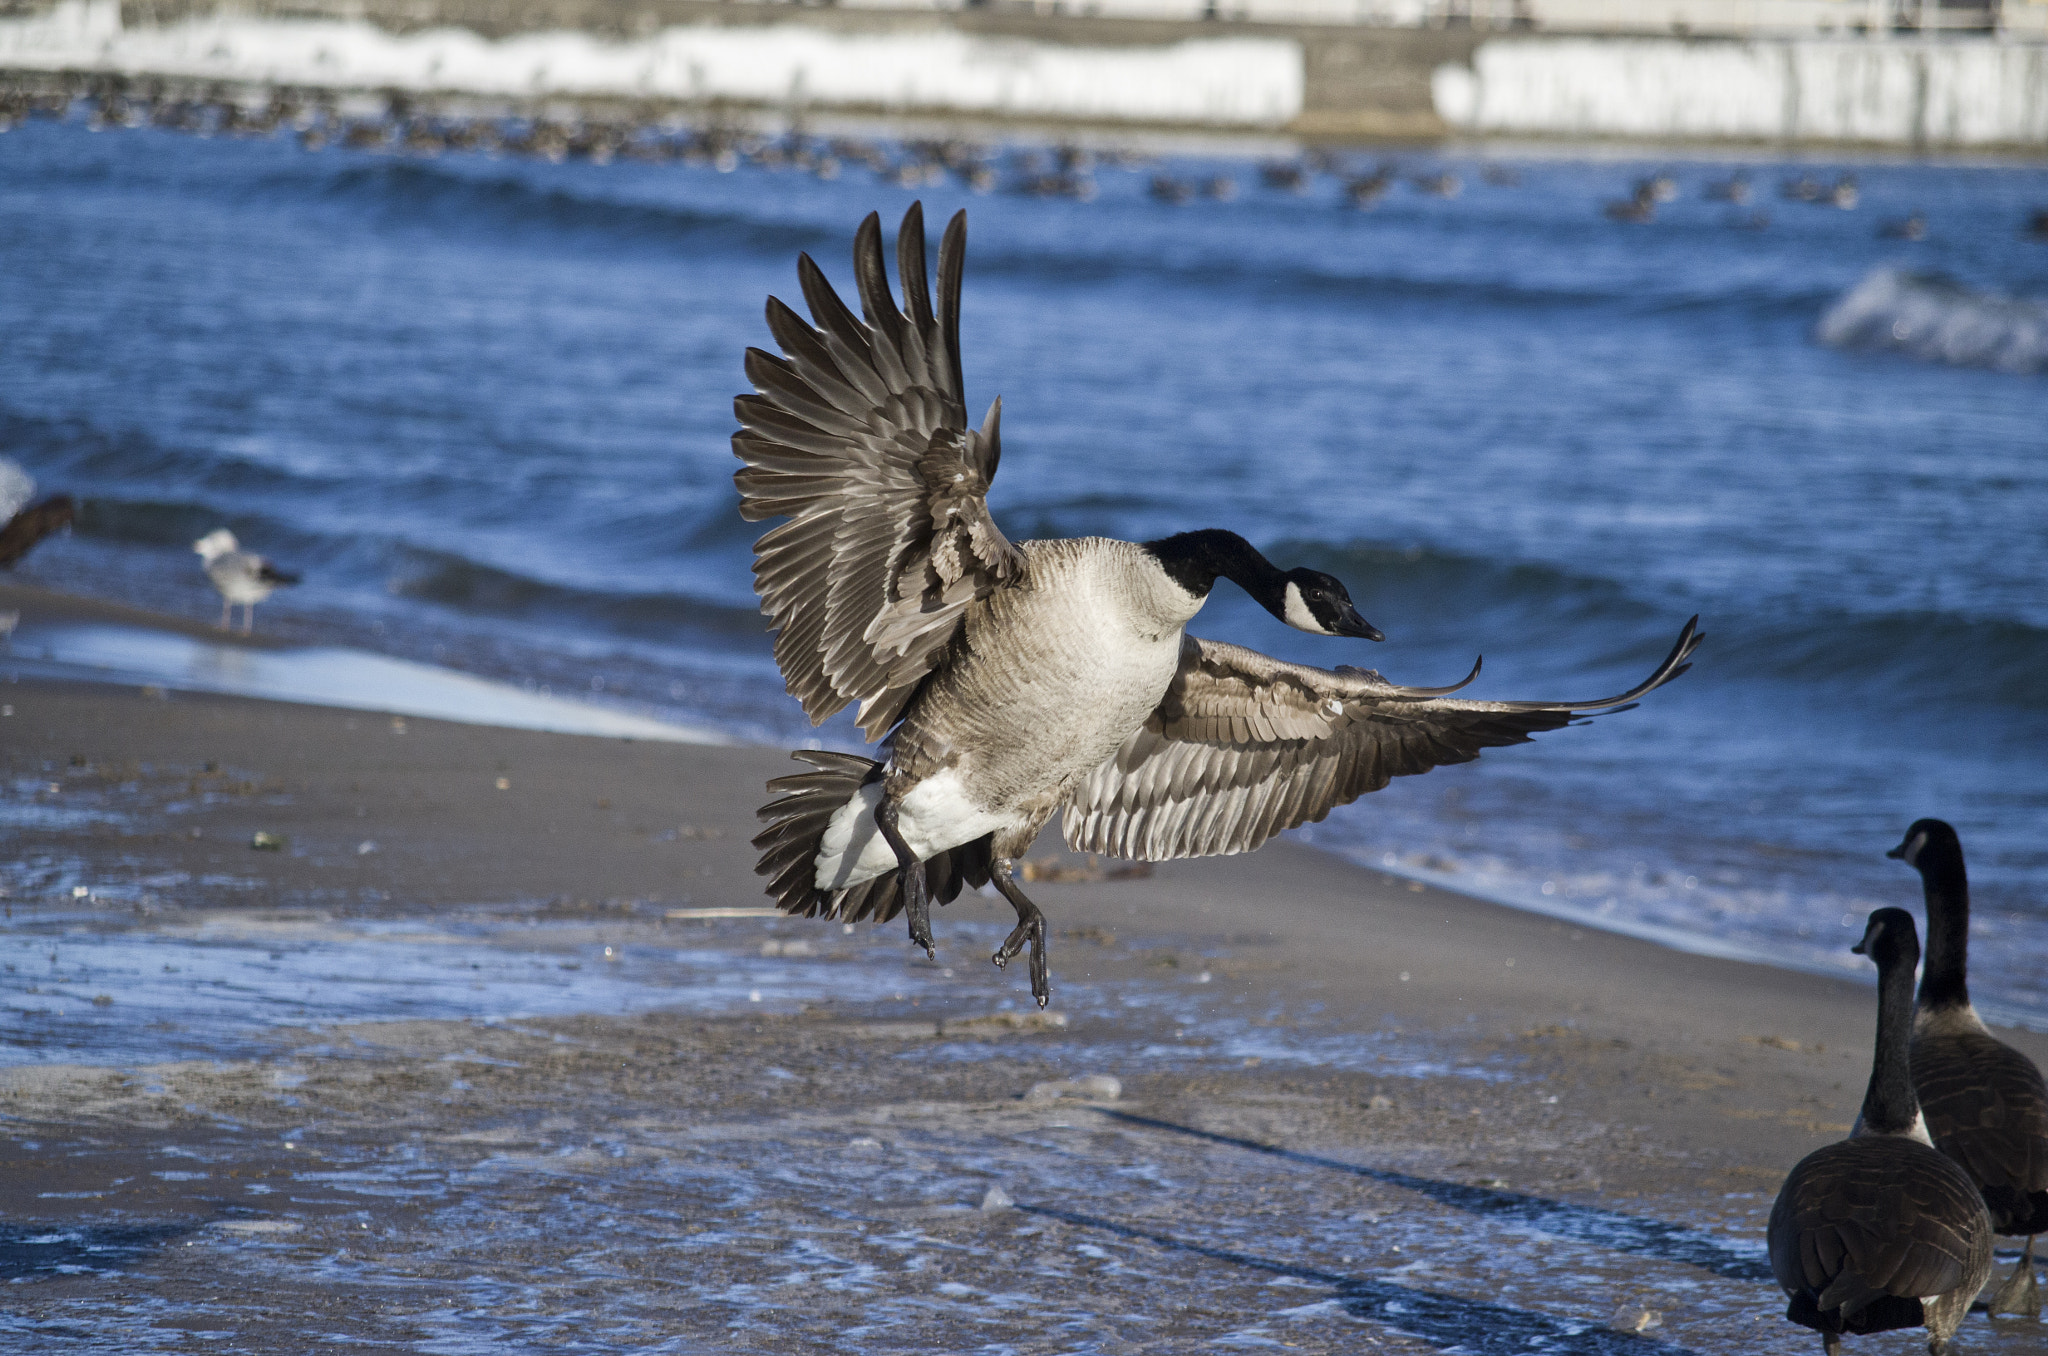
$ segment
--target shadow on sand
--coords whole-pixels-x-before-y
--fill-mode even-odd
[[[1701,1232],[1656,1220],[1504,1190],[1443,1181],[1390,1170],[1371,1168],[1123,1111],[1097,1107],[1098,1114],[1121,1122],[1240,1148],[1300,1164],[1346,1173],[1416,1192],[1446,1206],[1479,1216],[1537,1229],[1554,1236],[1607,1249],[1694,1266],[1732,1280],[1768,1282],[1774,1279],[1766,1261]]]
[[[127,1226],[96,1225],[37,1228],[0,1224],[0,1283],[39,1279],[68,1274],[98,1274],[125,1271],[178,1236],[190,1232],[193,1225],[183,1223]]]
[[[1573,1356],[1692,1356],[1688,1348],[1583,1322],[1573,1322],[1517,1308],[1336,1273],[1197,1243],[1098,1217],[1056,1208],[1017,1204],[1019,1212],[1151,1243],[1173,1251],[1330,1286],[1338,1303],[1354,1317],[1472,1356],[1528,1356],[1532,1353],[1558,1353]]]

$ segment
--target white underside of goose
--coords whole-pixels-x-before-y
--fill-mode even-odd
[[[968,796],[958,771],[950,768],[917,784],[906,794],[898,809],[898,829],[907,845],[920,860],[1015,825],[1015,817],[979,807]],[[842,889],[882,875],[898,866],[895,856],[874,821],[874,810],[882,797],[882,782],[864,784],[829,822],[816,861],[816,885],[825,891]]]

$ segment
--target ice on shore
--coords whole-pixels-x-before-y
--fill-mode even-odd
[[[46,15],[0,22],[0,66],[260,82],[337,89],[400,89],[518,98],[596,94],[699,101],[720,99],[795,108],[809,105],[1254,126],[1279,125],[1301,112],[1304,83],[1300,43],[1274,38],[1220,38],[1126,47],[1081,47],[931,29],[843,33],[795,23],[761,26],[677,26],[625,42],[569,31],[524,34],[494,41],[467,30],[443,27],[399,36],[362,21],[275,20],[225,14],[162,26],[125,28],[115,0],[65,0]]]
[[[1903,145],[2048,144],[2048,45],[1983,41],[1915,43],[1841,39],[1694,42],[1677,39],[1590,39],[1491,39],[1475,50],[1471,66],[1444,65],[1435,72],[1432,88],[1437,111],[1451,125],[1475,131],[1530,134],[1861,142]]]

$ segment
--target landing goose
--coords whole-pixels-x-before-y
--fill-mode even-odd
[[[270,596],[279,587],[297,584],[299,576],[276,569],[274,564],[258,554],[241,550],[234,534],[226,528],[218,528],[194,543],[193,550],[201,556],[205,573],[223,597],[222,630],[230,629],[233,606],[241,605],[244,609],[243,635],[249,635],[253,627],[253,606]]]
[[[1913,823],[1902,842],[1887,854],[1917,869],[1923,878],[1928,935],[1927,962],[1918,993],[1911,1056],[1913,1077],[1935,1146],[1963,1167],[1980,1188],[1996,1233],[2027,1237],[2019,1265],[1993,1295],[1988,1309],[2039,1318],[2041,1307],[2033,1266],[2034,1235],[2048,1230],[2048,1086],[2031,1059],[1991,1036],[1970,1001],[1966,981],[1969,899],[1964,857],[1956,831],[1944,821],[1926,818]]]
[[[1819,1149],[1796,1164],[1776,1199],[1768,1224],[1768,1252],[1774,1275],[1789,1298],[1787,1320],[1820,1331],[1827,1356],[1839,1353],[1842,1336],[1925,1326],[1932,1356],[1940,1356],[1991,1272],[1991,1224],[1975,1185],[1960,1167],[1932,1147],[1915,1095],[1909,1064],[1913,978],[1920,948],[1911,914],[1888,907],[1870,913],[1864,938],[1853,949],[1872,958],[1879,967],[1878,1019],[1872,1070],[1862,1110],[1849,1139]]]
[[[1461,687],[1411,689],[1359,668],[1317,669],[1183,634],[1219,577],[1233,580],[1283,623],[1317,635],[1381,639],[1334,577],[1306,568],[1281,570],[1237,534],[1212,528],[1141,543],[1095,538],[1009,542],[984,503],[1001,455],[999,399],[976,430],[966,420],[958,336],[966,214],[954,216],[940,246],[936,311],[928,289],[922,207],[911,206],[896,242],[903,307],[889,293],[879,217],[871,213],[857,231],[853,261],[864,321],[846,307],[807,254],[797,264],[810,322],[771,296],[766,320],[783,356],[749,348],[744,366],[756,393],[737,397],[736,478],[746,519],[787,518],[756,542],[756,589],[778,633],[774,652],[789,689],[815,724],[858,702],[857,723],[870,740],[888,736],[880,761],[832,752],[797,751],[811,770],[771,782],[758,868],[783,911],[850,921],[907,914],[911,940],[931,953],[929,902],[993,880],[1019,922],[992,958],[1000,968],[1029,945],[1032,992],[1042,1007],[1049,997],[1044,916],[1019,888],[1013,865],[1058,810],[1073,848],[1151,860],[1244,851],[1388,783],[1631,702],[1680,674],[1699,638],[1692,622],[1646,681],[1622,695],[1588,702],[1480,702],[1449,699]]]

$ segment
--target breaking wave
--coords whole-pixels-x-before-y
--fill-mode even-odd
[[[2048,371],[2048,304],[1972,289],[1945,277],[1883,267],[1872,271],[1822,315],[1817,332],[1820,341],[1833,347],[1896,350],[1924,360],[2026,374]]]

